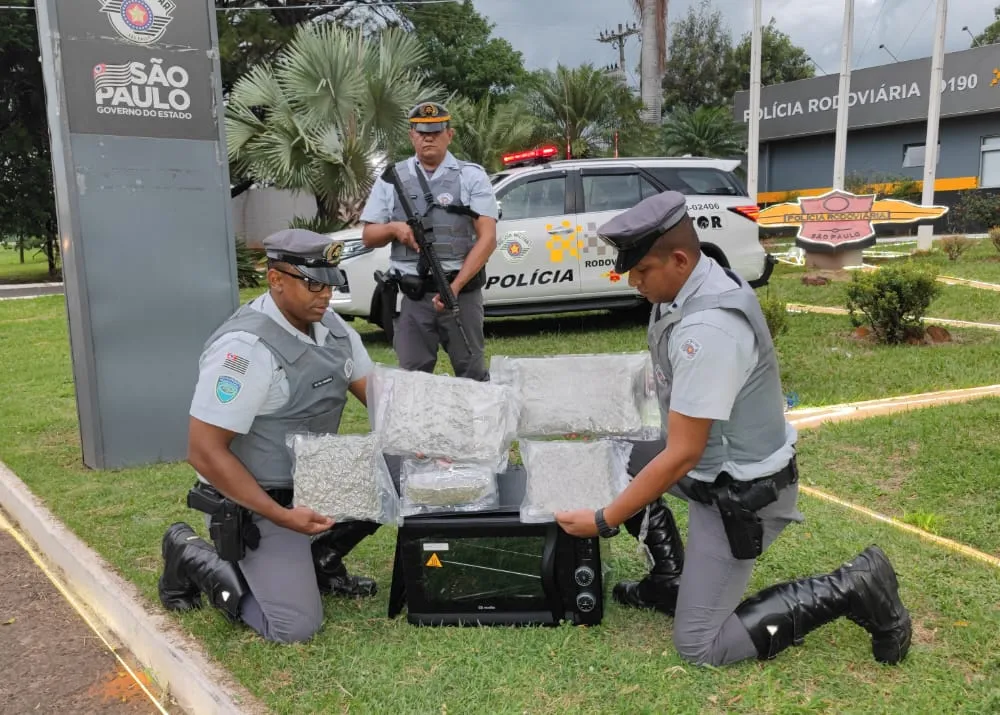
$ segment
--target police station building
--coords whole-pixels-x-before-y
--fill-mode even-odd
[[[923,181],[931,62],[930,57],[852,71],[850,84],[846,170],[848,190],[853,177],[879,181],[907,178]],[[761,93],[758,202],[768,204],[821,193],[832,189],[839,82],[837,74],[763,87]],[[945,55],[934,201],[938,204],[953,205],[960,190],[1000,191],[1000,43]],[[745,124],[749,119],[749,93],[744,91],[735,95],[735,119]]]

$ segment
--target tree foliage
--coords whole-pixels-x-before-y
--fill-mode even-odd
[[[536,142],[550,142],[558,145],[573,158],[593,156],[605,151],[615,131],[630,131],[638,124],[642,103],[616,75],[609,74],[588,63],[575,68],[569,68],[560,64],[554,72],[547,69],[533,73],[527,87],[525,98],[530,114],[535,117],[535,130],[533,138]]]
[[[316,197],[319,217],[335,215],[343,203],[357,200],[369,191],[380,155],[407,131],[406,113],[417,101],[442,97],[441,89],[424,81],[417,69],[425,58],[421,45],[413,35],[394,27],[381,32],[377,40],[367,39],[361,31],[326,23],[300,25],[292,41],[273,63],[257,66],[234,85],[226,113],[227,150],[232,165],[241,173],[273,184],[276,188],[308,192]]]
[[[761,42],[761,85],[764,86],[815,77],[814,67],[805,50],[794,44],[789,36],[776,28],[776,20],[772,17],[770,22],[763,28]],[[750,79],[751,33],[747,32],[733,49],[725,65],[724,80],[722,86],[723,95],[729,103],[737,91],[749,89]]]
[[[726,64],[733,52],[730,33],[721,12],[712,8],[710,0],[702,0],[697,8],[693,5],[688,8],[688,13],[674,24],[669,50],[669,60],[663,80],[664,104],[668,111],[679,107],[693,110],[702,106],[722,106],[733,99],[725,94]]]
[[[994,8],[994,13],[995,21],[984,28],[983,32],[976,36],[971,46],[984,46],[986,45],[1000,43],[1000,4]]]
[[[477,102],[471,102],[464,98],[449,99],[449,109],[453,117],[452,125],[456,132],[450,151],[458,158],[480,164],[491,174],[502,169],[501,157],[506,152],[522,149],[530,143],[532,131],[532,122],[527,109],[521,101],[498,102],[489,95]]]
[[[5,22],[0,25],[0,156],[0,232],[14,238],[41,237],[49,260],[49,274],[55,278],[58,246],[54,239],[57,229],[44,90],[35,14],[31,12],[12,11],[5,14]]]
[[[431,81],[474,102],[480,101],[490,95],[505,94],[514,88],[524,77],[523,56],[505,39],[491,37],[495,25],[476,11],[471,0],[447,3],[402,5],[400,10],[407,27],[413,30],[425,51],[425,58],[421,65]]]
[[[744,129],[733,121],[732,114],[726,107],[702,106],[693,111],[685,107],[679,107],[669,116],[663,127],[663,150],[666,156],[692,156],[733,158],[742,154],[744,150]]]

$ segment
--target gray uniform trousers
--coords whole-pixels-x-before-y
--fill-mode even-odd
[[[394,347],[401,368],[416,371],[433,372],[437,361],[439,344],[443,346],[451,361],[456,376],[482,381],[488,380],[488,371],[485,358],[484,315],[482,288],[461,293],[457,296],[460,318],[472,352],[467,349],[453,317],[448,311],[438,312],[432,302],[436,291],[429,290],[420,301],[414,301],[408,297],[403,297],[400,312],[394,323]]]
[[[323,604],[317,581],[309,536],[281,527],[254,513],[253,522],[261,532],[258,549],[246,549],[245,557],[237,564],[249,588],[240,605],[240,619],[266,640],[282,643],[304,642],[320,630],[323,619]],[[206,517],[206,525],[211,518]]]
[[[757,651],[748,633],[734,611],[743,599],[756,561],[733,558],[717,506],[690,500],[676,485],[667,492],[688,502],[688,535],[674,618],[673,641],[679,655],[686,660],[698,664],[722,665],[757,656]],[[763,528],[763,546],[764,552],[790,522],[801,522],[803,517],[797,508],[798,486],[797,482],[781,490],[778,500],[759,511]],[[665,447],[662,441],[634,443],[629,472],[633,477]]]

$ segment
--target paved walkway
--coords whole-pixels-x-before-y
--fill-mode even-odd
[[[133,715],[161,712],[33,560],[8,530],[0,523],[0,628],[0,713],[55,713]]]
[[[0,284],[0,300],[4,300],[22,298],[32,298],[47,295],[63,294],[65,285],[61,282],[48,282],[46,283],[14,284]]]

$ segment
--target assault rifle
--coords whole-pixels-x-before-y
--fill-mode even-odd
[[[418,217],[414,207],[402,184],[395,165],[390,163],[380,178],[392,186],[400,202],[421,254],[421,262],[425,264],[432,276],[438,293],[446,309],[452,314],[467,349],[471,353],[472,349],[460,318],[459,305],[436,252],[433,241],[433,224],[428,215]],[[432,198],[429,194],[426,198],[429,208]]]

